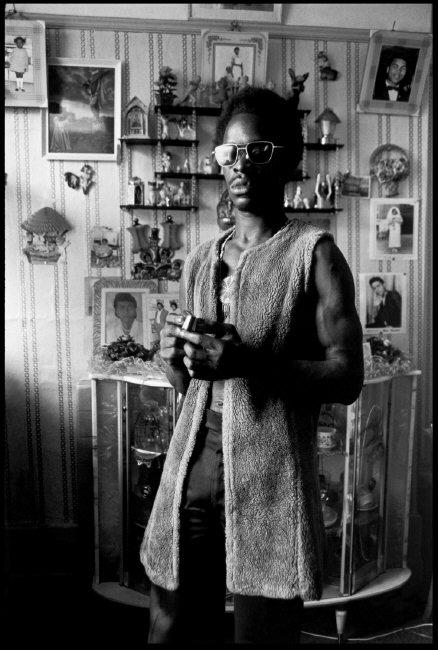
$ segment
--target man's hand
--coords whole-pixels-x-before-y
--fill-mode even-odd
[[[184,343],[179,336],[181,330],[180,326],[182,321],[181,316],[176,314],[168,314],[165,324],[160,333],[160,356],[167,365],[178,367],[182,368],[184,353],[183,347]]]
[[[213,334],[202,334],[190,332],[179,329],[177,336],[185,342],[183,346],[183,362],[192,378],[214,381],[226,379],[240,374],[242,370],[242,361],[240,353],[243,347],[239,336],[234,326],[229,324],[217,324],[209,321],[205,322]]]

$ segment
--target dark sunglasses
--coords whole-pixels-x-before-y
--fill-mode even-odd
[[[229,143],[216,146],[213,152],[218,163],[221,167],[228,166],[232,166],[238,161],[239,151],[244,150],[247,158],[251,163],[259,165],[270,163],[275,149],[285,148],[284,146],[276,145],[269,141],[253,141],[244,145],[240,145]]]

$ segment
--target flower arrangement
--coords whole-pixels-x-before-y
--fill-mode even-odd
[[[102,346],[99,352],[93,356],[89,364],[89,370],[96,373],[121,375],[128,374],[139,374],[156,379],[166,379],[164,364],[156,353],[159,348],[159,341],[153,344],[150,350],[146,349],[143,345],[136,343],[130,335],[122,335],[115,341],[108,345]]]
[[[409,175],[410,167],[408,158],[404,150],[397,146],[393,145],[383,145],[375,150],[371,156],[370,161],[370,174],[374,175],[382,186],[385,196],[389,197],[398,195],[398,182],[405,179]]]
[[[173,91],[177,83],[177,79],[176,75],[169,66],[162,66],[159,71],[159,79],[153,83],[157,86],[156,98],[157,96],[158,103],[163,104],[171,105],[177,96]]]
[[[373,337],[366,339],[370,344],[372,357],[371,360],[365,360],[365,378],[368,379],[381,376],[389,376],[406,373],[412,371],[412,363],[409,357],[399,349],[392,345],[391,341],[382,337]]]

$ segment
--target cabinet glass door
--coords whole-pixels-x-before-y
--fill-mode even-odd
[[[163,466],[173,429],[174,415],[173,388],[126,383],[126,468],[126,557],[125,586],[147,593],[150,588],[144,569],[139,559],[139,550],[160,481]]]
[[[388,406],[390,383],[389,377],[366,381],[359,399],[348,410],[344,497],[343,528],[344,541],[342,552],[341,575],[341,594],[350,595],[384,571],[384,545],[385,469],[387,449]]]

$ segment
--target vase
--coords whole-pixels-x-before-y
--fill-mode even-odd
[[[383,194],[383,196],[388,198],[389,197],[398,196],[398,182],[393,180],[386,182],[382,184]]]

